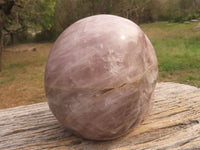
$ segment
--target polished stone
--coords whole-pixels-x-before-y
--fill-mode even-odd
[[[152,96],[156,83],[158,71],[156,54],[151,43],[140,27],[131,21],[121,17],[110,15],[96,15],[79,20],[66,29],[58,38],[52,48],[47,62],[45,74],[45,82],[46,96],[51,110],[55,116],[64,126],[75,134],[88,139],[101,140],[107,140],[119,137],[130,131],[143,120],[151,108],[152,104]]]

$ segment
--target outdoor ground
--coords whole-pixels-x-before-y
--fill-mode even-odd
[[[159,81],[169,81],[187,84],[195,86],[200,88],[200,30],[193,29],[200,23],[189,23],[191,24],[179,23],[157,22],[158,23],[146,24],[141,26],[144,31],[148,36],[153,44],[154,48],[155,48],[158,59],[159,71]]]
[[[159,65],[159,81],[169,81],[193,85],[193,86],[200,87],[200,31],[195,30],[194,28],[198,23],[185,24],[162,22],[155,22],[157,23],[144,24],[140,26],[148,36],[152,42],[155,48],[157,54]],[[0,74],[0,109],[5,108],[29,104],[46,101],[45,97],[44,88],[44,73],[46,61],[50,50],[53,44],[51,43],[45,43],[41,44],[24,44],[8,47],[6,47],[6,51],[3,52],[3,66],[2,71]]]

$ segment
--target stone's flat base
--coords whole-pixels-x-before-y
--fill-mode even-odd
[[[40,103],[26,106],[22,106],[6,109],[0,109],[0,150],[24,149],[31,150],[35,149],[78,150],[123,150],[138,149],[136,150],[145,149],[172,149],[176,150],[193,149],[200,149],[200,89],[191,86],[175,83],[167,82],[165,83],[158,83],[155,91],[154,102],[154,106],[150,114],[140,126],[136,127],[134,131],[118,139],[112,141],[100,142],[91,141],[82,139],[75,136],[61,126],[49,110],[47,103]]]

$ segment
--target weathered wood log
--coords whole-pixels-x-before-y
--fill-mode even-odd
[[[80,138],[73,135],[62,126],[58,122],[49,110],[47,103],[40,103],[32,105],[18,107],[0,110],[0,150],[17,149],[50,149],[85,150],[130,150],[137,149],[135,150],[148,149],[162,149],[191,150],[200,149],[200,89],[186,85],[173,83],[167,82],[169,83],[158,83],[155,91],[154,106],[150,114],[141,125],[137,127],[130,133],[118,139],[112,141],[98,142],[86,140]]]

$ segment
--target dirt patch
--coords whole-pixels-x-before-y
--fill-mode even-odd
[[[200,31],[200,22],[198,25],[194,27],[194,29]]]
[[[21,52],[32,51],[36,51],[40,49],[41,47],[45,46],[49,47],[49,46],[53,44],[51,43],[29,43],[27,44],[19,44],[11,46],[9,46],[5,47],[5,51],[8,52]]]
[[[45,67],[48,55],[53,44],[51,43],[44,43],[40,44],[34,43],[32,44],[21,44],[13,46],[6,47],[5,51],[3,51],[2,60],[2,72],[0,72],[0,109],[4,108],[15,107],[15,106],[31,104],[46,101],[44,89],[44,75]],[[36,47],[35,51],[31,50]]]

